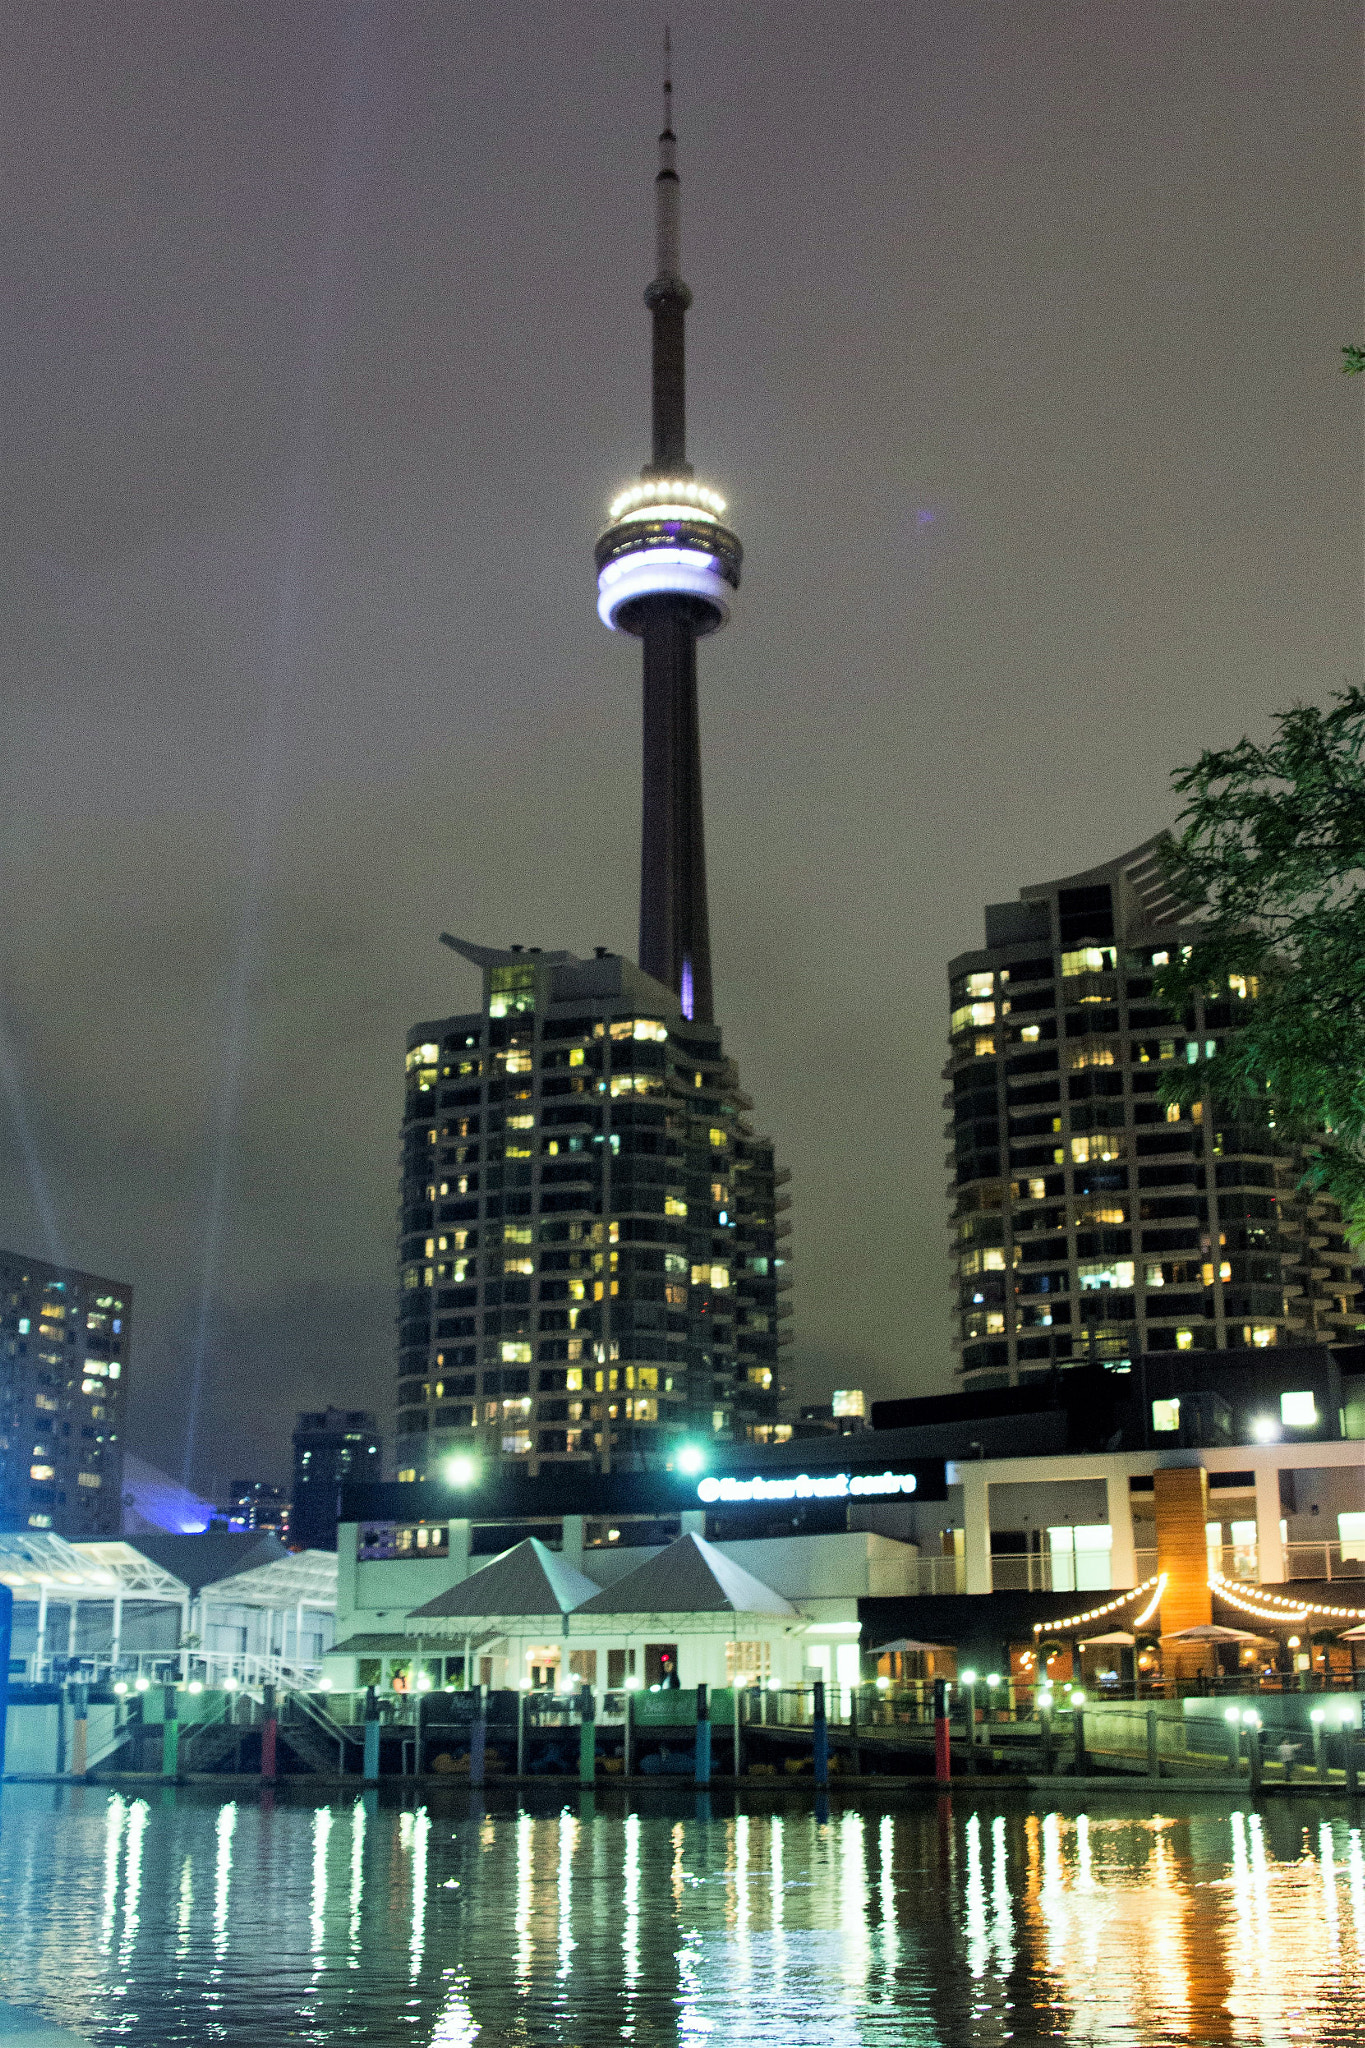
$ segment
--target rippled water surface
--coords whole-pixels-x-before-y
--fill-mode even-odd
[[[405,2048],[763,2042],[766,2048],[904,2043],[1107,2042],[1365,2043],[1365,1856],[1359,1827],[1285,1801],[1262,1813],[1054,1811],[965,1800],[817,1814],[804,1804],[741,1811],[685,1793],[631,1806],[621,1794],[546,1799],[532,1810],[455,1791],[407,1807],[383,1799],[225,1801],[200,1789],[129,1793],[12,1785],[0,1797],[0,1993],[104,2044],[400,2042]]]

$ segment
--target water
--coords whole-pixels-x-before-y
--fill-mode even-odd
[[[808,1803],[699,1801],[689,1789],[629,1803],[623,1794],[544,1796],[520,1809],[511,1793],[443,1791],[419,1805],[350,1797],[316,1805],[293,1793],[226,1801],[205,1787],[133,1795],[96,1788],[6,1787],[0,1800],[0,1995],[103,2043],[404,2044],[404,2048],[610,2048],[610,2044],[864,2048],[864,2044],[1129,2043],[1365,2043],[1365,1858],[1360,1827],[1289,1800],[1230,1814],[1190,1800],[1154,1817],[1105,1805],[1063,1811],[963,1798],[814,1813]]]

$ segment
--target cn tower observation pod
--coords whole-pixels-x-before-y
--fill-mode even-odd
[[[599,614],[605,626],[640,637],[644,634],[652,599],[665,599],[674,613],[681,602],[691,616],[697,635],[709,634],[729,621],[731,599],[739,584],[743,550],[737,536],[722,523],[726,502],[710,489],[687,478],[648,478],[622,491],[609,507],[609,524],[595,545]]]

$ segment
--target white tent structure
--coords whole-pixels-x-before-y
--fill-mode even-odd
[[[77,1666],[97,1676],[172,1666],[182,1676],[196,1675],[213,1684],[230,1675],[241,1681],[302,1682],[314,1675],[332,1631],[336,1602],[336,1557],[330,1553],[289,1554],[276,1544],[267,1562],[251,1565],[263,1548],[235,1537],[191,1536],[72,1543],[50,1532],[0,1533],[0,1582],[10,1586],[15,1604],[12,1675],[42,1680]],[[307,1616],[317,1617],[312,1630],[304,1633]],[[233,1570],[236,1559],[249,1568]]]
[[[463,1655],[466,1678],[497,1687],[562,1686],[585,1671],[573,1672],[565,1640],[570,1612],[601,1592],[599,1585],[535,1538],[525,1538],[407,1616],[403,1627],[416,1650],[426,1643],[444,1644]]]
[[[797,1682],[803,1674],[806,1621],[799,1609],[700,1536],[688,1533],[572,1611],[567,1620],[571,1654],[583,1671],[597,1671],[599,1682],[657,1684],[672,1680],[683,1686]]]

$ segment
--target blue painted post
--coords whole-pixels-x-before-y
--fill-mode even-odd
[[[696,1720],[694,1758],[694,1783],[700,1787],[709,1786],[711,1779],[711,1727],[707,1684],[701,1682],[696,1689]]]
[[[471,1726],[470,1739],[470,1761],[469,1780],[471,1785],[483,1786],[485,1770],[487,1724],[487,1707],[485,1689],[480,1685],[473,1686],[475,1715]]]
[[[4,1769],[6,1723],[9,1686],[9,1667],[11,1654],[13,1594],[9,1585],[0,1584],[0,1777]]]
[[[592,1687],[584,1686],[580,1694],[580,1750],[579,1769],[580,1783],[591,1784],[595,1781],[596,1750],[595,1699]]]
[[[829,1746],[826,1710],[825,1685],[823,1680],[815,1680],[813,1687],[813,1757],[814,1779],[816,1786],[823,1789],[828,1785]]]

